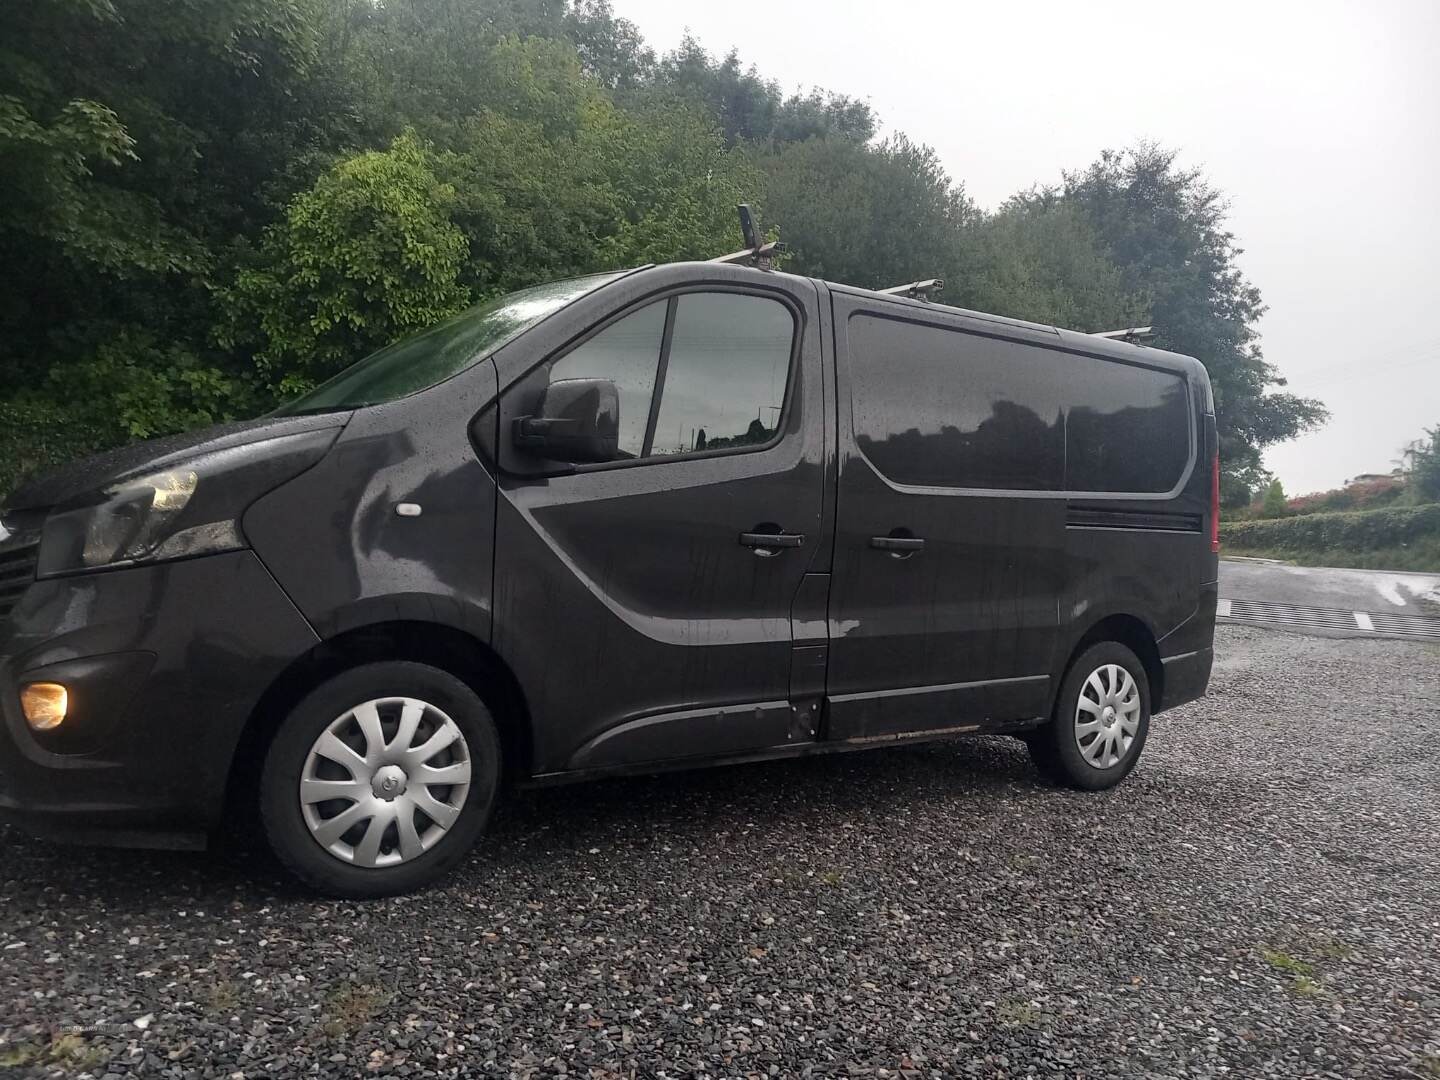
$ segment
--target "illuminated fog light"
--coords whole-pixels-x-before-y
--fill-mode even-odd
[[[66,717],[68,706],[68,692],[64,686],[56,683],[33,683],[25,686],[21,691],[21,705],[27,722],[32,729],[38,731],[50,730],[59,726]]]

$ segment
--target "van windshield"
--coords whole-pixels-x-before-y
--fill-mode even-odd
[[[293,416],[346,410],[398,400],[451,378],[529,327],[578,298],[621,277],[625,272],[580,277],[531,287],[481,303],[426,330],[382,348],[294,401],[280,407],[271,416]]]

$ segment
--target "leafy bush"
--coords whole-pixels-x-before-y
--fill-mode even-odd
[[[341,161],[289,204],[284,221],[266,232],[260,264],[240,272],[234,290],[226,296],[235,332],[228,328],[219,335],[222,345],[253,342],[263,375],[284,397],[303,391],[382,345],[433,324],[467,306],[470,294],[457,280],[468,249],[466,238],[447,216],[457,193],[435,177],[431,152],[407,132],[384,151],[368,151]],[[248,325],[259,328],[248,337],[242,328]]]
[[[1287,514],[1287,501],[1280,479],[1272,479],[1265,492],[1260,510],[1259,517],[1270,519],[1275,518],[1284,518]]]
[[[1405,483],[1397,477],[1380,479],[1350,484],[1345,487],[1291,498],[1287,503],[1288,511],[1291,515],[1376,509],[1400,502],[1405,493]]]
[[[1399,507],[1360,512],[1308,514],[1281,519],[1222,523],[1222,545],[1239,549],[1297,553],[1339,549],[1362,552],[1400,546],[1440,536],[1440,503],[1414,507]]]

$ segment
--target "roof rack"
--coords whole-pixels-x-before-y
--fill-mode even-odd
[[[919,280],[902,285],[876,290],[880,294],[902,296],[927,302],[932,302],[932,294],[942,292],[944,285],[943,279],[937,278]]]
[[[745,264],[767,272],[773,270],[776,257],[788,250],[782,241],[765,241],[749,204],[742,203],[737,205],[745,248],[709,261],[721,264]],[[880,294],[904,297],[927,303],[935,303],[935,295],[943,290],[944,280],[940,278],[928,278],[874,291]],[[1141,345],[1155,337],[1152,325],[1093,333],[1088,336]]]
[[[774,258],[786,250],[784,243],[780,241],[765,242],[749,205],[740,203],[737,208],[739,214],[744,241],[747,246],[744,249],[710,260],[717,263],[735,263],[748,264],[766,272],[774,269]]]
[[[1088,335],[1135,344],[1149,341],[1155,337],[1152,326],[1145,326],[1095,333]]]

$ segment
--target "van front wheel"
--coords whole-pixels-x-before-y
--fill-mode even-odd
[[[380,662],[357,667],[324,683],[300,702],[282,724],[268,750],[261,778],[261,810],[265,833],[279,860],[300,880],[323,894],[345,898],[370,898],[406,892],[438,878],[463,858],[488,823],[498,784],[500,768],[499,738],[489,710],[469,687],[444,671],[411,662]]]
[[[1151,716],[1150,688],[1144,666],[1130,649],[1116,642],[1103,642],[1086,649],[1073,663],[1061,687],[1050,723],[1030,734],[1026,741],[1032,758],[1042,773],[1057,783],[1088,790],[1102,790],[1118,784],[1134,767],[1146,742]]]

